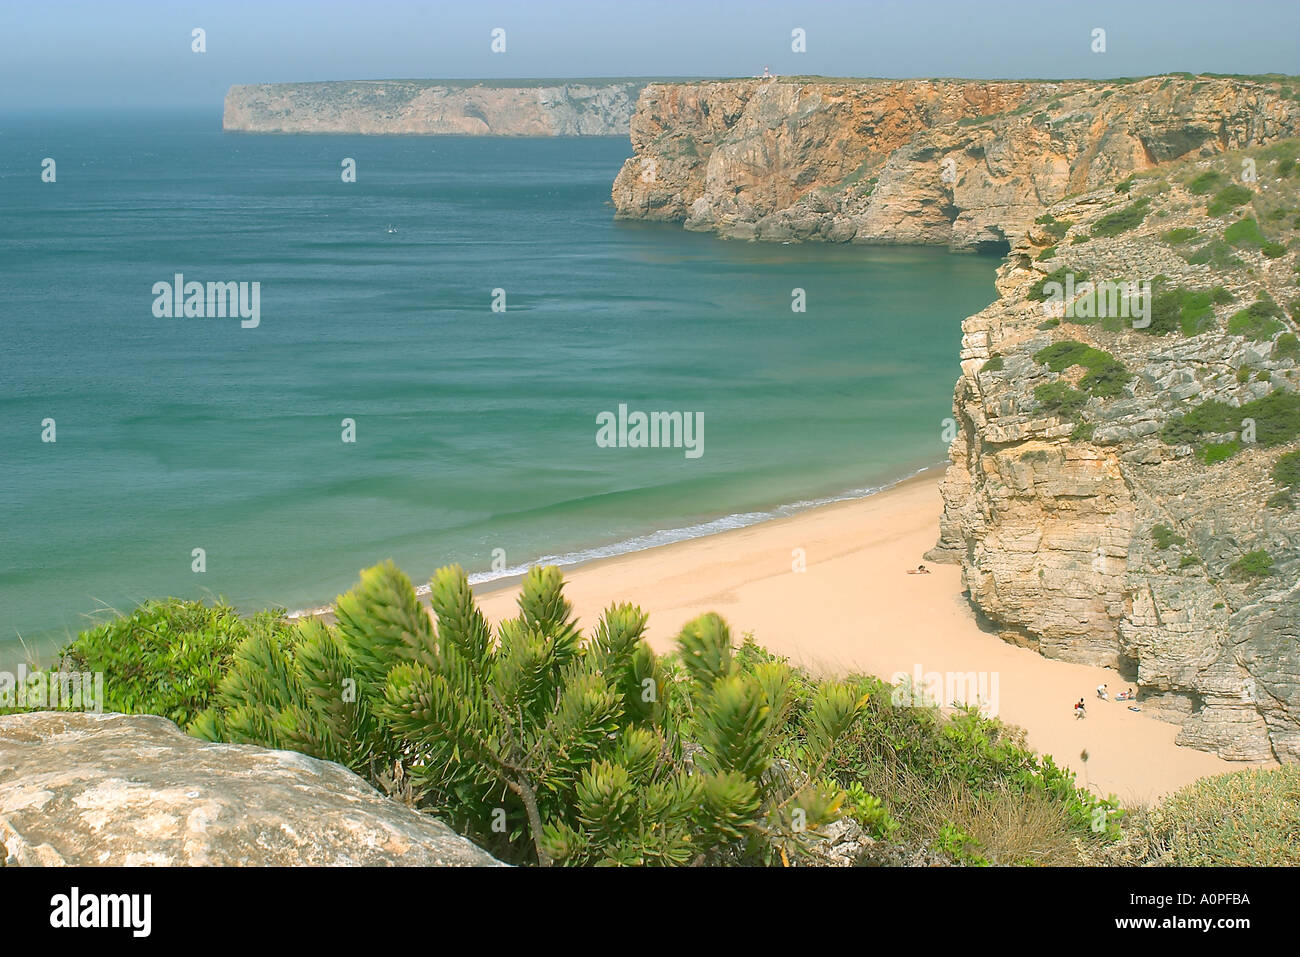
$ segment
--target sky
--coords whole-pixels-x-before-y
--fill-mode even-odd
[[[773,73],[834,76],[1046,78],[1139,76],[1174,71],[1233,73],[1300,73],[1300,3],[1295,0],[1077,0],[824,0],[818,3],[765,0],[530,0],[526,2],[377,0],[0,0],[0,110],[103,109],[183,106],[219,112],[228,86],[243,83],[392,78],[667,77],[749,76],[769,68]],[[206,52],[192,51],[193,29],[205,30]],[[492,30],[505,30],[505,52],[492,52]],[[1092,51],[1094,29],[1105,30],[1106,52]],[[794,29],[804,30],[806,51],[792,51]]]

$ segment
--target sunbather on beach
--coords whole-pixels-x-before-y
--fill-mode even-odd
[[[923,565],[918,565],[916,569],[911,569],[907,570],[907,574],[911,575],[918,574],[930,574],[929,570]]]

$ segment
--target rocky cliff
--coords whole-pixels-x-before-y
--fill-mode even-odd
[[[643,80],[556,82],[544,86],[517,81],[458,84],[410,80],[233,85],[225,98],[223,130],[271,133],[448,134],[514,136],[625,135]]]
[[[209,744],[187,735],[162,717],[41,712],[0,716],[0,866],[239,865],[345,865],[498,866],[500,862],[434,819],[388,799],[343,767],[295,753],[245,745]]]
[[[1291,140],[1156,169],[1115,186],[1088,191],[1049,207],[1015,244],[997,276],[998,302],[963,323],[962,371],[953,400],[958,429],[943,487],[945,509],[933,558],[960,561],[972,601],[1003,636],[1057,658],[1116,667],[1138,687],[1143,708],[1182,725],[1178,741],[1234,759],[1300,760],[1300,519],[1294,498],[1300,490],[1300,348],[1297,338],[1300,225],[1300,141]],[[1141,307],[1142,282],[1150,282],[1148,307]]]
[[[959,249],[998,246],[1022,236],[1042,208],[1067,196],[1121,180],[1127,174],[1189,154],[1239,148],[1300,130],[1300,106],[1283,84],[1179,75],[1126,82],[1021,82],[842,80],[758,80],[648,85],[642,92],[630,127],[634,151],[614,182],[613,201],[619,218],[682,221],[688,229],[709,230],[731,238],[942,244]]]
[[[993,631],[1050,657],[1115,667],[1140,690],[1140,707],[1181,725],[1179,742],[1235,759],[1300,760],[1300,346],[1295,335],[1300,304],[1300,140],[1300,82],[1178,76],[1122,82],[758,81],[647,86],[630,129],[635,150],[612,187],[618,217],[672,221],[732,238],[940,244],[961,249],[998,247],[1010,253],[997,276],[998,302],[966,320],[939,543],[929,557],[961,563],[970,599]]]

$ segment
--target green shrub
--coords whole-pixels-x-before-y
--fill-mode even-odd
[[[1262,246],[1268,241],[1266,236],[1262,233],[1256,220],[1252,217],[1247,217],[1236,222],[1227,227],[1224,234],[1224,241],[1237,248],[1258,248]]]
[[[1283,333],[1275,342],[1272,357],[1275,361],[1288,358],[1300,360],[1300,340],[1292,333]]]
[[[1189,337],[1204,331],[1213,324],[1213,305],[1230,302],[1232,297],[1223,286],[1216,286],[1209,290],[1194,290],[1180,287],[1166,288],[1160,280],[1154,280],[1153,285],[1150,324],[1140,330],[1149,334],[1165,335],[1176,330]]]
[[[1200,564],[1201,560],[1197,556],[1191,555],[1182,555],[1180,559],[1178,567],[1181,569]]]
[[[1285,327],[1279,320],[1283,313],[1281,309],[1273,300],[1264,298],[1255,302],[1234,314],[1227,323],[1227,330],[1230,334],[1242,336],[1255,341],[1266,341]]]
[[[1212,465],[1227,460],[1239,452],[1243,444],[1238,440],[1233,439],[1226,442],[1208,444],[1199,451],[1199,458],[1205,465]]]
[[[982,365],[980,372],[991,372],[1002,371],[1004,367],[1004,359],[1002,355],[994,354]]]
[[[1064,340],[1053,344],[1036,353],[1035,359],[1055,372],[1060,372],[1074,365],[1081,365],[1089,371],[1078,382],[1082,389],[1104,398],[1112,398],[1121,394],[1124,387],[1133,377],[1118,360],[1106,352],[1073,340]]]
[[[1087,280],[1088,276],[1087,271],[1079,270],[1072,270],[1066,266],[1062,266],[1048,274],[1031,286],[1027,296],[1030,300],[1042,302],[1048,299],[1049,295],[1046,291],[1046,286],[1052,283],[1059,283],[1063,288],[1066,284],[1066,275],[1072,272],[1076,286]]]
[[[1300,781],[1300,765],[1292,764],[1270,769],[1253,768],[1202,778],[1166,798],[1151,809],[1126,817],[1123,840],[1102,852],[1107,863],[1187,867],[1255,867],[1300,865]]]
[[[278,643],[287,642],[294,630],[281,611],[266,611],[244,619],[228,605],[168,599],[146,602],[127,615],[85,631],[62,652],[63,661],[72,671],[105,673],[105,710],[123,713],[161,715],[184,727],[214,701],[218,684],[230,664],[237,648],[252,637]]]
[[[1300,493],[1300,451],[1283,454],[1275,463],[1271,473],[1273,480],[1278,484],[1292,492]]]
[[[1182,536],[1177,535],[1173,530],[1162,524],[1158,524],[1152,528],[1152,535],[1158,549],[1165,550],[1172,546],[1185,544],[1186,539]]]
[[[1036,258],[1036,261],[1044,261],[1053,258],[1057,252],[1057,247],[1053,245],[1041,251]]]
[[[1034,357],[1036,361],[1045,365],[1054,372],[1061,372],[1074,365],[1086,365],[1090,354],[1100,351],[1083,343],[1072,340],[1063,340],[1054,343],[1036,353]]]
[[[413,799],[505,860],[550,864],[683,864],[717,855],[742,862],[786,861],[807,847],[818,828],[835,819],[845,796],[800,771],[819,768],[858,719],[864,702],[848,684],[807,682],[786,665],[746,648],[735,651],[725,622],[709,613],[685,625],[678,637],[680,665],[657,658],[643,639],[647,616],[632,605],[610,605],[584,641],[555,566],[531,569],[522,582],[518,617],[501,623],[494,636],[459,566],[441,569],[430,582],[434,626],[406,577],[390,562],[363,572],[360,585],[337,601],[337,627],[309,620],[289,650],[258,636],[240,646],[213,708],[198,717],[191,730],[200,737],[297,750],[365,772],[398,767]],[[773,773],[779,757],[792,765],[789,773]],[[687,762],[684,743],[701,747]]]
[[[1160,238],[1164,241],[1172,245],[1179,245],[1190,241],[1198,235],[1198,231],[1194,228],[1186,227],[1178,227],[1170,230],[1162,234]]]
[[[1235,256],[1232,247],[1222,240],[1216,239],[1188,253],[1182,254],[1182,258],[1191,265],[1211,265],[1219,269],[1243,265],[1241,260]]]
[[[1229,571],[1232,576],[1239,579],[1253,579],[1266,577],[1272,574],[1273,557],[1265,550],[1259,549],[1247,553],[1229,566]]]
[[[1063,238],[1068,231],[1073,225],[1073,221],[1069,220],[1058,220],[1048,212],[1034,219],[1036,224],[1044,226],[1044,231],[1058,241]]]
[[[1093,226],[1090,234],[1095,238],[1104,238],[1113,237],[1136,228],[1146,218],[1150,200],[1144,197],[1119,210],[1112,211],[1099,218]]]
[[[1215,171],[1205,171],[1192,180],[1188,187],[1189,191],[1194,195],[1204,195],[1218,189],[1226,180],[1225,174]]]
[[[1036,386],[1034,390],[1035,398],[1046,412],[1055,414],[1065,419],[1073,419],[1087,403],[1087,395],[1072,388],[1065,383],[1059,381]]]
[[[866,695],[865,714],[833,752],[826,769],[853,799],[854,785],[879,798],[898,825],[898,839],[938,843],[948,826],[966,834],[965,848],[995,863],[1078,863],[1077,841],[1093,847],[1118,837],[1121,815],[1113,798],[1104,801],[1076,785],[1074,773],[1057,766],[1050,756],[1037,756],[1026,746],[1024,732],[980,713],[976,707],[962,707],[947,716],[924,688],[913,688],[909,680],[896,687],[872,677],[861,677],[855,690]]]
[[[1232,184],[1219,191],[1207,206],[1207,211],[1210,216],[1215,217],[1221,216],[1229,211],[1252,200],[1253,194],[1249,189],[1236,184]]]
[[[1184,415],[1173,416],[1161,430],[1160,437],[1168,445],[1196,444],[1203,436],[1237,432],[1242,429],[1243,420],[1249,418],[1255,420],[1256,444],[1265,447],[1272,447],[1288,441],[1300,434],[1300,394],[1282,389],[1277,389],[1263,397],[1234,407],[1217,400],[1208,400]]]

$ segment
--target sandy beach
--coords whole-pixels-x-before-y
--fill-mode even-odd
[[[603,560],[566,570],[566,592],[585,628],[591,626],[608,603],[629,600],[649,613],[649,640],[657,651],[669,650],[682,624],[707,610],[723,615],[737,638],[750,631],[761,645],[819,673],[868,672],[889,680],[898,672],[986,673],[989,691],[995,691],[998,717],[1027,729],[1030,745],[1078,772],[1079,781],[1130,804],[1150,802],[1202,776],[1237,770],[1246,765],[1175,745],[1177,726],[1128,710],[1127,703],[1097,699],[1094,688],[1105,682],[1113,692],[1126,686],[1116,671],[1050,660],[982,631],[962,593],[958,567],[925,563],[931,575],[908,575],[935,541],[941,506],[936,469],[866,498],[824,506],[788,518]],[[484,611],[493,622],[515,614],[516,584],[477,589]],[[1088,718],[1077,721],[1071,707],[1081,697],[1087,701]],[[1079,755],[1085,748],[1089,756],[1086,768]],[[802,556],[806,570],[794,570]]]

